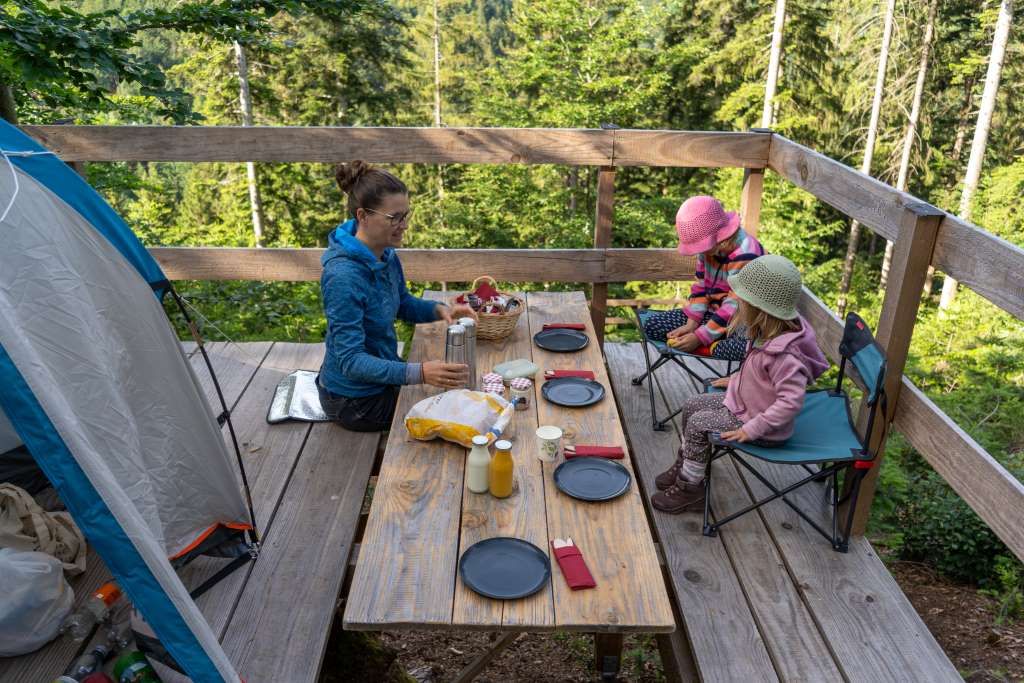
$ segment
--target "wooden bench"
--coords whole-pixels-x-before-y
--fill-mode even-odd
[[[295,369],[318,369],[324,352],[321,344],[262,343],[237,344],[206,344],[232,416],[263,537],[259,560],[235,571],[196,601],[240,674],[250,683],[317,681],[359,520],[366,488],[375,461],[380,434],[352,433],[332,423],[265,423],[273,389],[282,378]],[[18,658],[0,659],[0,681],[53,681],[90,643],[79,645],[61,637],[38,652]],[[91,552],[87,573],[72,582],[79,602],[110,577],[100,558]],[[222,567],[226,560],[201,557],[180,572],[186,586],[195,587]],[[220,406],[203,360],[192,344],[184,348],[216,413]],[[188,679],[161,667],[161,678],[168,682]]]
[[[735,520],[714,538],[703,537],[699,513],[669,515],[652,509],[648,498],[655,490],[654,477],[671,465],[679,445],[681,424],[675,419],[675,431],[653,432],[647,388],[630,383],[645,370],[640,344],[606,344],[605,351],[613,387],[625,425],[651,519],[661,546],[688,642],[666,642],[662,654],[690,654],[701,681],[961,681],[960,676],[865,538],[852,538],[848,554],[836,553],[781,500]],[[752,502],[751,495],[764,496],[763,485],[728,460],[715,462],[715,515],[725,515]],[[681,370],[670,365],[657,373],[656,388],[665,404],[676,406],[698,390]],[[759,463],[759,471],[777,486],[799,477],[798,469]],[[823,490],[811,486],[797,490],[805,509],[820,509],[824,520]]]

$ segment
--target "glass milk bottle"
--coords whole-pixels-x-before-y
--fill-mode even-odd
[[[488,437],[481,435],[472,437],[472,447],[467,458],[466,469],[466,480],[468,489],[475,493],[486,493],[489,488],[489,470],[491,457],[487,447]]]
[[[490,493],[497,498],[505,498],[512,494],[514,478],[514,464],[511,453],[512,443],[506,440],[500,440],[495,443],[495,454],[490,463],[489,476],[489,483]]]

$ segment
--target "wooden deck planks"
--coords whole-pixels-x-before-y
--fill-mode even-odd
[[[786,681],[840,680],[841,673],[789,573],[779,552],[759,515],[750,513],[729,523],[719,533],[780,679]],[[727,460],[720,460],[714,464],[712,503],[713,516],[720,518],[739,510],[753,502],[735,466]],[[693,389],[683,371],[673,365],[660,371],[661,385],[667,403],[675,408],[688,396],[693,394]],[[640,356],[638,348],[633,356]]]
[[[380,434],[350,432],[335,423],[314,424],[263,541],[261,553],[242,592],[223,639],[223,647],[243,678],[251,683],[286,681],[295,682],[316,682],[335,613],[335,605],[347,567],[348,559]]]
[[[769,681],[779,679],[749,604],[743,586],[736,574],[721,538],[705,538],[701,533],[701,519],[697,514],[669,515],[648,507],[653,524],[656,528],[695,660],[704,682]],[[653,432],[647,386],[632,386],[631,378],[642,374],[645,368],[640,345],[607,344],[605,348],[617,400],[626,423],[646,501],[657,490],[653,479],[673,463],[678,449],[680,437],[677,431]],[[686,382],[679,385],[682,390],[690,392],[690,384]]]
[[[762,508],[761,512],[795,582],[849,681],[913,681],[930,682],[963,680],[865,537],[851,537],[849,553],[834,552],[829,544],[784,503],[777,501]],[[757,462],[759,471],[777,486],[796,480],[802,472],[796,468]],[[805,485],[791,496],[806,511],[822,510],[823,487]],[[746,483],[760,498],[768,490],[751,475],[745,474]]]
[[[405,414],[416,402],[441,390],[419,384],[402,389],[376,487],[344,618],[344,628],[356,630],[379,630],[384,627],[432,628],[447,627],[451,625],[458,547],[454,541],[459,535],[460,518],[466,450],[459,446],[444,442],[417,442],[410,437],[404,423]],[[443,322],[417,326],[409,356],[411,362],[443,358],[445,331]]]
[[[544,508],[545,484],[541,463],[535,456],[534,435],[537,425],[536,401],[531,401],[529,410],[515,412],[512,436],[516,484],[512,495],[505,499],[498,499],[488,494],[475,494],[464,488],[462,496],[462,517],[458,557],[474,543],[492,537],[509,536],[527,540],[549,553],[546,516]],[[499,601],[483,597],[465,587],[462,581],[456,578],[452,626],[460,628],[494,628],[496,623],[509,630],[529,627],[529,631],[540,631],[555,627],[552,591],[550,585],[529,598],[513,601]],[[511,337],[501,341],[478,341],[477,350],[478,374],[482,375],[503,361],[531,357],[531,343],[527,316],[522,315]]]
[[[556,566],[553,570],[553,580],[556,622],[560,630],[605,631],[609,632],[640,631],[669,632],[674,629],[674,620],[636,482],[629,492],[616,500],[604,503],[586,503],[572,499],[551,487],[546,497],[548,531],[551,537],[562,538],[571,536],[582,551],[597,583],[597,589],[573,592],[569,589]],[[613,397],[609,394],[600,404],[584,409],[561,408],[542,399],[537,389],[538,422],[560,426],[566,434],[565,443],[588,443],[627,446]],[[586,322],[588,336],[596,338],[583,293],[536,293],[528,294],[528,311],[531,335],[539,332],[545,322]],[[593,343],[580,353],[556,354],[534,347],[533,356],[541,370],[579,368],[593,370],[597,380],[611,390],[600,348]],[[547,483],[558,463],[543,464]],[[631,460],[628,456],[622,463],[632,470]]]

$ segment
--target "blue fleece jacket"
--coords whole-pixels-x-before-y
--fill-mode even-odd
[[[402,362],[397,353],[397,338],[394,326],[396,317],[415,324],[437,320],[437,303],[412,296],[408,291],[399,258],[393,249],[386,248],[380,260],[355,236],[358,225],[355,220],[348,220],[329,235],[329,247],[322,257],[321,293],[327,323],[326,350],[320,373],[320,384],[333,394],[351,398],[370,396],[381,393],[387,385],[415,384],[422,381],[421,365]]]

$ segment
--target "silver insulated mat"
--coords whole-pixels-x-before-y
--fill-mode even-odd
[[[285,377],[276,387],[267,417],[267,422],[272,424],[292,420],[311,422],[318,422],[329,421],[321,407],[316,381],[318,373],[313,371],[298,370]]]

